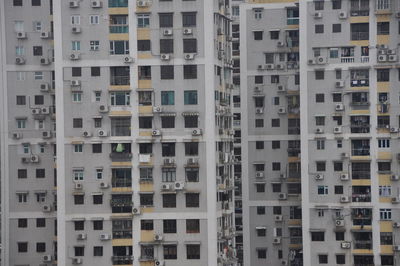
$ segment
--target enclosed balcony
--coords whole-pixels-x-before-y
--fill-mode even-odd
[[[369,96],[368,92],[353,92],[351,95],[351,105],[356,106],[369,106],[370,104],[369,100]]]
[[[350,75],[351,83],[350,82],[351,87],[360,87],[369,86],[369,69],[356,69],[350,71]]]
[[[129,265],[133,263],[132,248],[132,246],[113,246],[113,254],[112,259],[113,265]]]
[[[369,179],[371,178],[370,169],[370,163],[368,162],[353,162],[351,167],[352,179],[356,180],[361,179]]]
[[[129,67],[110,67],[110,85],[130,85],[130,72]]]
[[[112,187],[114,188],[125,187],[129,187],[129,189],[132,185],[132,179],[131,172],[132,172],[131,168],[116,168],[112,169]]]
[[[125,33],[129,33],[128,15],[110,15],[110,24],[109,29],[110,33],[115,34]]]
[[[352,156],[369,156],[370,154],[370,140],[368,139],[361,139],[359,140],[352,140]]]
[[[131,146],[131,144],[129,143],[112,143],[111,146],[111,150],[110,157],[112,161],[119,161],[117,162],[129,161],[132,159]]]
[[[351,218],[352,216],[353,226],[370,226],[372,223],[372,209],[366,208],[355,208],[357,209],[352,209]]]
[[[369,16],[369,0],[351,0],[350,3],[350,12],[351,16]]]
[[[113,239],[128,239],[132,238],[132,220],[131,220],[125,219],[127,220],[112,220],[112,231]]]
[[[142,243],[141,246],[141,251],[139,261],[153,261],[155,259],[154,254],[154,245]]]
[[[370,131],[370,117],[368,116],[351,116],[350,119],[350,123],[351,123],[350,127],[351,129],[351,133],[369,133]]]
[[[288,143],[288,147],[287,151],[288,153],[288,157],[298,157],[300,153],[300,141],[298,140],[289,140]]]
[[[375,266],[374,262],[374,258],[373,255],[354,255],[354,266]]]
[[[373,232],[353,232],[353,237],[354,249],[366,249],[370,250],[373,248],[372,233]]]
[[[110,200],[110,204],[112,208],[112,213],[131,213],[133,204],[132,199],[132,195],[130,194],[122,194],[118,195],[112,195],[112,199]]]
[[[371,202],[371,192],[370,186],[353,186],[352,189],[352,202]]]

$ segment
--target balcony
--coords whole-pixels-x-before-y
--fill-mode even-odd
[[[351,79],[351,87],[360,87],[369,86],[369,78],[366,78],[362,79]]]
[[[355,62],[355,58],[353,57],[341,57],[341,63],[353,63]]]
[[[299,135],[300,133],[300,127],[296,127],[298,126],[294,127],[288,127],[288,135]]]
[[[110,85],[130,85],[130,77],[128,76],[111,76],[110,81]]]
[[[296,245],[301,244],[302,244],[302,237],[292,237],[292,235],[289,239],[289,243],[292,244]]]
[[[352,32],[351,35],[351,39],[352,41],[365,40],[369,40],[369,32]]]
[[[367,148],[353,148],[352,151],[352,156],[368,156],[370,155],[370,151],[369,147]]]
[[[133,256],[127,255],[123,256],[112,256],[112,261],[113,265],[129,265],[133,263]]]
[[[133,206],[133,203],[131,198],[115,198],[110,200],[110,205],[113,207],[126,207]]]
[[[352,133],[370,133],[370,125],[368,124],[361,124],[357,125],[352,125],[350,126],[351,132]]]
[[[352,197],[352,202],[371,202],[371,196],[370,192],[369,194],[354,194],[353,192]]]
[[[129,189],[132,185],[132,181],[131,178],[112,178],[112,186],[113,188],[122,187],[129,187]]]
[[[354,249],[366,249],[371,250],[373,246],[373,242],[370,240],[355,240],[354,243]]]
[[[372,209],[360,208],[356,209],[353,209],[351,215],[352,220],[353,222],[353,226],[370,226],[372,223]]]
[[[123,230],[113,230],[112,233],[113,239],[131,239],[132,237],[132,229],[125,229]]]
[[[112,142],[111,147],[112,152],[110,153],[110,157],[113,162],[116,161],[118,162],[131,161],[132,157],[131,148],[131,144],[129,143],[113,143]]]
[[[301,172],[297,171],[299,172],[296,171],[296,172],[289,171],[288,174],[288,178],[291,179],[300,179],[301,177]]]
[[[299,157],[300,151],[301,153],[300,147],[290,147],[287,149],[288,155],[288,157]]]

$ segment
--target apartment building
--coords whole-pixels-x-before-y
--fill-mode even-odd
[[[248,123],[242,122],[242,139],[248,139],[242,145],[244,243],[251,243],[244,247],[244,265],[396,265],[399,244],[396,237],[398,233],[398,154],[396,150],[399,130],[398,111],[399,99],[395,89],[398,82],[398,58],[399,2],[386,0],[334,0],[330,1],[300,1],[299,5],[288,3],[246,4],[240,8],[240,21],[241,33],[246,32],[246,38],[241,38],[241,110]],[[300,27],[295,34],[291,18],[301,21]],[[299,69],[293,70],[289,58],[293,58]],[[296,49],[293,37],[300,41],[300,50]],[[300,51],[301,57],[292,55]],[[298,96],[298,84],[302,90]],[[290,82],[292,76],[295,83]]]
[[[5,265],[169,265],[236,265],[234,218],[233,140],[231,103],[232,79],[230,2],[189,0],[161,1],[130,1],[124,0],[84,1],[10,0],[1,5],[2,30],[2,138],[2,177],[2,260]]]

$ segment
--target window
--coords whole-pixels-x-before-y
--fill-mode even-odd
[[[199,182],[199,169],[196,167],[191,168],[187,167],[185,169],[186,181],[189,182]]]
[[[174,105],[174,91],[162,91],[161,94],[161,104],[164,105]]]
[[[336,10],[337,9],[341,9],[341,6],[342,0],[332,0],[332,9]]]
[[[197,79],[197,65],[184,65],[183,68],[184,79]]]
[[[176,208],[176,194],[164,194],[162,195],[163,201],[163,208]]]
[[[379,196],[384,197],[390,197],[391,195],[392,188],[389,184],[388,186],[379,186]]]
[[[162,54],[166,54],[173,53],[174,51],[173,39],[160,39],[160,53]]]
[[[92,144],[92,152],[95,153],[102,153],[102,144],[100,143],[96,144]]]
[[[108,6],[109,8],[116,7],[128,7],[128,0],[109,0],[108,2]]]
[[[280,141],[272,141],[272,149],[280,149]]]
[[[311,241],[325,241],[324,236],[324,232],[311,232]]]
[[[264,83],[263,80],[263,76],[256,76],[254,77],[255,79],[255,84],[263,84]]]
[[[262,141],[256,141],[256,148],[257,150],[262,149],[264,149],[264,142]]]
[[[167,27],[172,28],[173,26],[173,13],[160,13],[159,16],[159,27],[162,28]]]
[[[255,19],[261,19],[262,17],[263,9],[253,9],[254,11],[254,15]]]
[[[39,168],[41,169],[36,169],[36,178],[45,178],[45,169],[43,168]]]
[[[20,203],[26,203],[27,201],[27,193],[19,193],[20,194],[17,194],[19,204]]]
[[[112,118],[111,119],[111,136],[130,136],[131,134],[131,118],[129,117],[114,117]]]
[[[176,178],[176,169],[174,168],[162,168],[162,182],[175,182]]]
[[[380,245],[393,245],[393,233],[391,232],[380,232]]]
[[[99,15],[90,15],[89,20],[90,20],[90,24],[92,25],[96,25],[99,24]]]
[[[82,153],[83,151],[83,144],[75,144],[73,145],[74,149],[74,152],[77,152]]]
[[[73,128],[82,128],[83,126],[83,122],[82,118],[73,118]]]
[[[94,246],[93,249],[93,256],[103,256],[103,246]]]
[[[282,207],[280,206],[273,206],[273,214],[276,215],[281,215],[282,213]]]
[[[256,208],[257,212],[257,215],[265,215],[266,214],[266,210],[265,206],[257,206],[257,210]]]
[[[95,102],[100,102],[101,100],[101,91],[95,91],[94,94]]]
[[[173,116],[161,116],[161,127],[164,128],[175,128],[175,117]]]
[[[185,156],[197,156],[198,154],[199,147],[198,142],[186,142],[185,145]]]
[[[261,228],[261,227],[257,228],[256,229],[256,233],[258,237],[265,237],[266,235],[266,228],[264,227]]]
[[[72,95],[72,101],[76,103],[78,103],[82,101],[82,93],[80,92],[73,92]]]
[[[91,40],[89,43],[90,47],[90,51],[98,51],[99,49],[99,41],[97,40]]]
[[[129,41],[110,41],[110,54],[113,55],[124,55],[129,54]]]
[[[322,70],[316,70],[315,73],[315,79],[318,80],[323,80],[324,78],[324,71]]]
[[[187,258],[188,260],[195,259],[200,259],[200,245],[198,244],[188,244],[187,246],[186,244],[186,248]]]
[[[317,148],[317,150],[324,150],[325,148],[325,140],[316,140]]]
[[[176,260],[177,258],[177,245],[165,245],[163,246],[164,260]]]
[[[138,93],[139,103],[140,105],[144,105],[147,106],[152,105],[152,92],[150,91],[139,91]]]
[[[24,218],[22,219],[18,219],[18,228],[27,228],[28,226],[28,219]]]
[[[280,171],[281,170],[281,166],[280,162],[272,162],[272,170],[275,171]]]
[[[28,252],[28,242],[18,242],[17,244],[19,254],[20,253],[24,253]]]
[[[322,255],[318,255],[319,264],[328,264],[328,255],[324,255],[326,254]]]
[[[390,80],[390,69],[377,69],[377,81],[380,82],[389,82]]]
[[[84,203],[84,195],[74,195],[74,204],[77,205],[83,205]]]
[[[101,220],[94,220],[93,223],[93,230],[103,230],[103,221]]]
[[[332,24],[332,31],[333,33],[337,33],[341,32],[341,24]]]
[[[196,53],[197,51],[197,39],[183,39],[183,52],[186,53]]]
[[[378,139],[378,147],[381,148],[390,148],[390,139]]]
[[[83,231],[84,229],[84,221],[74,221],[74,230],[77,231]]]
[[[71,50],[74,51],[80,51],[80,41],[71,41],[71,48],[72,46]]]
[[[377,22],[377,35],[389,35],[390,33],[390,23],[388,22]]]
[[[265,191],[265,184],[262,184],[258,183],[254,185],[256,185],[256,192],[259,193],[264,193]]]
[[[314,6],[315,10],[324,10],[324,0],[314,0]]]
[[[263,128],[264,126],[264,119],[255,119],[255,127],[258,128]]]
[[[72,77],[81,77],[82,75],[82,71],[81,67],[72,67],[71,71]]]
[[[196,105],[198,104],[198,100],[197,91],[193,90],[189,90],[191,91],[184,91],[184,104],[187,105]]]
[[[150,15],[148,14],[137,14],[137,27],[140,28],[145,28],[150,27]]]
[[[325,124],[325,117],[323,116],[315,116],[315,120],[316,126],[324,126]]]
[[[277,183],[272,183],[272,192],[275,193],[280,193],[281,191],[281,184]]]
[[[192,27],[196,26],[196,13],[194,12],[183,12],[182,15],[182,26],[185,27]]]
[[[391,220],[392,218],[392,210],[390,209],[380,209],[380,220]]]
[[[176,220],[163,220],[163,233],[177,233],[177,225]]]
[[[82,181],[84,176],[83,174],[84,174],[83,170],[73,170],[73,177],[74,181]]]
[[[338,195],[339,195],[343,194],[344,188],[343,190],[343,186],[334,186],[334,193]]]
[[[130,92],[121,92],[117,91],[119,92],[111,92],[110,95],[111,102],[111,106],[126,106],[130,105]]]
[[[345,236],[344,232],[335,232],[335,237],[336,241],[343,241],[345,240]]]
[[[186,222],[186,233],[200,233],[200,220],[198,219],[187,219]]]
[[[80,256],[84,256],[84,246],[75,246],[74,249],[74,254],[76,257]]]
[[[316,97],[316,101],[315,99],[316,103],[323,103],[324,101],[324,94],[320,93],[315,95]]]
[[[103,195],[101,194],[97,195],[93,195],[93,204],[95,205],[99,205],[103,204]]]
[[[271,127],[280,127],[280,119],[271,119]]]
[[[153,194],[140,194],[140,206],[152,206],[154,205],[153,198]]]
[[[27,169],[18,169],[18,178],[21,179],[26,179],[27,177]]]
[[[255,40],[263,40],[263,31],[253,31],[254,39]]]
[[[326,162],[322,161],[318,161],[317,163],[316,161],[316,171],[323,172],[321,171],[326,171]]]
[[[154,226],[153,224],[153,220],[141,220],[141,230],[153,230]]]
[[[316,34],[320,34],[324,33],[324,25],[322,24],[319,24],[315,25],[315,32]]]
[[[150,51],[151,49],[151,41],[149,40],[138,40],[137,43],[137,50],[140,52]]]
[[[343,162],[335,162],[333,163],[334,167],[334,171],[343,171]]]
[[[186,207],[189,208],[199,208],[199,193],[187,193],[185,194],[186,202]]]
[[[33,46],[33,55],[36,56],[42,56],[43,54],[43,50],[42,46]]]
[[[46,252],[46,243],[42,242],[38,242],[37,244],[36,242],[36,252],[40,253],[45,252]]]
[[[160,71],[161,75],[161,79],[174,79],[174,66],[172,65],[163,65],[165,66],[161,66]]]
[[[343,254],[337,254],[336,257],[336,264],[341,265],[342,265],[346,264],[345,255]]]
[[[273,40],[279,40],[279,37],[280,31],[276,30],[272,30],[271,32],[270,30],[270,39]]]
[[[328,187],[326,186],[319,186],[317,187],[318,189],[318,195],[327,195],[328,193]]]
[[[271,75],[271,83],[274,84],[278,84],[280,81],[279,75]]]
[[[184,122],[185,128],[198,128],[198,116],[196,115],[191,115],[189,116],[184,116]]]
[[[13,0],[13,6],[23,6],[23,0]]]
[[[267,250],[265,249],[257,249],[257,258],[260,259],[266,259],[267,257]]]

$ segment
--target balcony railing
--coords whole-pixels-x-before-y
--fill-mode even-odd
[[[133,262],[133,256],[127,255],[125,256],[112,256],[112,259],[113,265],[125,265],[132,264]]]
[[[372,241],[368,240],[360,241],[362,240],[358,240],[354,241],[354,249],[367,249],[371,250],[373,246]]]
[[[298,25],[299,23],[299,18],[297,17],[288,17],[287,20],[287,25]]]
[[[365,79],[352,79],[350,85],[351,83],[351,87],[358,87],[369,86],[369,79],[367,78],[363,78]]]
[[[127,229],[123,230],[113,230],[112,235],[113,235],[113,239],[127,239],[132,238],[132,229]]]
[[[288,174],[288,178],[297,179],[301,178],[301,172],[290,172],[289,170]]]
[[[130,77],[128,76],[111,76],[110,81],[110,85],[130,85]]]
[[[370,131],[370,125],[368,124],[364,124],[366,125],[352,125],[350,126],[351,130],[351,133],[369,133]]]
[[[341,63],[354,63],[355,59],[354,57],[341,57]]]
[[[110,205],[113,207],[126,207],[133,206],[133,203],[131,199],[111,199],[110,201]]]
[[[288,134],[291,135],[299,135],[300,133],[300,127],[288,127]]]
[[[118,25],[110,25],[109,29],[110,31],[110,33],[114,33],[118,34],[123,33],[129,33],[129,26],[127,25],[122,25],[116,24]]]
[[[370,154],[370,149],[368,148],[353,148],[352,151],[352,156],[369,156]]]
[[[290,244],[302,244],[302,237],[290,237],[289,240]]]
[[[369,16],[369,9],[365,8],[366,9],[351,9],[350,12],[351,16]]]
[[[371,202],[371,194],[352,194],[352,202]]]
[[[112,181],[112,187],[130,187],[132,186],[132,182],[131,178],[127,179],[129,178],[113,178]]]
[[[132,158],[132,153],[120,152],[112,152],[111,154],[110,152],[110,157],[112,161],[130,161]]]
[[[352,171],[352,179],[370,179],[371,176],[370,171]]]

